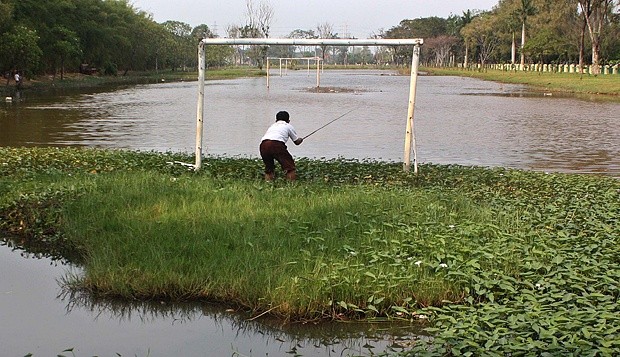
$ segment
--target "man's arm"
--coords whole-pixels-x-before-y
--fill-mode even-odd
[[[297,138],[299,139],[293,141],[295,145],[299,145],[303,142],[303,138],[301,137]]]

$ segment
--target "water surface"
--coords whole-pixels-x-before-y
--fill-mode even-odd
[[[52,356],[74,347],[76,356],[102,355],[143,356],[280,356],[285,355],[330,356],[369,355],[400,348],[415,337],[415,328],[393,330],[384,325],[344,324],[281,326],[208,305],[118,304],[64,295],[57,280],[68,274],[79,274],[79,269],[0,246],[0,345],[4,354],[14,357],[32,353],[36,356]],[[423,76],[419,78],[415,114],[415,127],[419,162],[510,167],[523,169],[620,176],[620,104],[538,93],[519,85],[505,85],[468,78]],[[289,71],[287,76],[273,76],[267,91],[264,77],[206,82],[204,149],[207,155],[257,157],[260,138],[278,110],[288,110],[298,133],[305,135],[353,108],[353,112],[314,134],[300,146],[289,145],[294,156],[402,161],[408,100],[409,78],[376,71],[329,71],[322,74],[321,85],[334,90],[321,93],[314,91],[315,78],[304,71]],[[197,82],[180,82],[132,86],[109,91],[79,92],[61,96],[24,94],[12,103],[0,103],[0,146],[76,146],[193,152],[195,143]]]
[[[415,130],[419,162],[511,167],[525,169],[581,173],[597,173],[620,177],[620,103],[593,101],[564,96],[533,92],[524,86],[493,83],[470,78],[420,76],[415,111]],[[263,77],[207,82],[205,94],[204,152],[209,155],[221,155],[257,157],[260,138],[278,110],[288,110],[295,128],[303,136],[353,108],[357,109],[313,135],[301,146],[289,145],[294,156],[335,158],[339,157],[402,162],[404,155],[404,142],[410,77],[375,71],[327,71],[322,75],[321,86],[337,89],[327,93],[314,93],[315,78],[304,71],[289,71],[287,76],[272,76],[268,91]],[[147,150],[193,152],[195,147],[197,86],[195,81],[141,85],[110,92],[80,94],[63,97],[25,98],[21,101],[0,106],[0,146],[85,146]]]

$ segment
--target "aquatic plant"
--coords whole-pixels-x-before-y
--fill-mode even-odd
[[[45,239],[51,231],[59,244],[71,246],[83,260],[87,275],[71,280],[68,285],[101,296],[121,296],[134,299],[213,299],[255,312],[255,317],[267,312],[288,319],[394,319],[426,321],[433,339],[412,341],[410,355],[614,355],[620,353],[618,240],[620,229],[620,181],[600,176],[556,174],[505,169],[423,164],[418,175],[402,173],[401,164],[347,160],[299,160],[299,181],[291,186],[282,180],[267,184],[261,180],[261,162],[250,158],[206,158],[205,170],[195,174],[173,161],[193,162],[186,154],[74,149],[0,149],[0,230],[21,233],[21,241]]]

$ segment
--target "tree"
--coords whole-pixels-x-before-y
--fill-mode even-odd
[[[0,0],[0,32],[9,27],[10,26],[13,14],[13,8],[10,4],[1,2]]]
[[[460,18],[459,30],[459,34],[463,39],[463,40],[465,47],[465,52],[463,58],[464,58],[463,62],[463,66],[466,68],[468,67],[469,49],[469,42],[467,41],[462,37],[461,30],[466,26],[473,21],[473,19],[479,14],[474,13],[470,10],[468,10],[463,12],[463,14]]]
[[[458,38],[452,36],[444,35],[439,36],[428,39],[425,43],[425,47],[433,53],[434,57],[435,66],[442,67],[446,65],[449,60],[450,55],[454,46],[458,43]]]
[[[604,61],[605,61],[609,64],[615,64],[611,61],[615,61],[615,63],[620,63],[620,0],[616,8],[616,12],[612,11],[612,14],[610,18],[610,26],[607,27],[604,38],[601,43],[601,55]]]
[[[209,50],[206,53],[206,62],[207,66],[223,66],[229,63],[229,59],[234,56],[234,49],[230,46],[210,46]],[[215,38],[216,36],[206,24],[202,24],[197,26],[192,30],[191,35],[196,47],[199,42],[203,39],[208,38]]]
[[[256,7],[253,0],[246,0],[246,8],[247,14],[246,25],[241,29],[242,37],[255,38],[268,38],[270,33],[270,29],[273,18],[273,8],[267,2],[261,1]],[[262,69],[266,59],[268,46],[251,46],[249,53],[249,57],[257,63],[259,69]]]
[[[537,14],[529,19],[530,37],[525,47],[526,54],[532,56],[543,63],[565,63],[576,60],[578,52],[579,34],[580,21],[577,10],[578,6],[577,0],[565,0],[543,1],[539,0],[536,5],[539,10]],[[537,42],[530,45],[531,41]]]
[[[466,68],[468,64],[469,48],[468,43],[462,38],[461,33],[461,29],[469,24],[480,12],[468,10],[463,12],[461,16],[455,15],[451,15],[447,20],[447,34],[456,38],[459,39],[462,47],[458,52],[463,56],[463,64]]]
[[[40,65],[40,60],[42,56],[42,52],[38,44],[39,37],[35,31],[23,25],[19,25],[4,34],[0,37],[0,53],[2,54],[0,58],[0,65],[3,71],[12,70],[18,70],[24,72],[31,72]]]
[[[386,38],[424,38],[425,40],[439,36],[448,34],[448,20],[437,17],[429,17],[411,20],[402,20],[398,26],[390,28],[385,34]],[[411,46],[398,46],[392,48],[393,54],[392,62],[399,64],[411,63],[412,50]],[[424,62],[426,54],[420,59]]]
[[[302,39],[315,39],[318,37],[317,36],[313,30],[307,30],[297,29],[293,31],[288,35],[289,38]],[[304,48],[299,50],[302,52],[302,57],[308,57],[315,56],[315,54],[314,47],[308,48],[308,46],[304,46]]]
[[[602,40],[604,25],[605,25],[614,6],[614,0],[579,0],[580,9],[589,33],[592,47],[592,74],[600,74],[600,72],[601,39]]]
[[[64,79],[65,67],[66,61],[72,58],[74,59],[80,57],[82,52],[79,38],[76,33],[63,26],[57,26],[51,29],[52,38],[51,45],[51,54],[54,65],[54,76],[56,73],[58,64],[60,66],[61,80]]]
[[[191,27],[183,28],[178,32],[175,24],[158,24],[145,12],[136,10],[127,0],[0,0],[0,36],[6,48],[12,37],[6,38],[7,33],[15,37],[17,25],[35,32],[38,39],[36,44],[41,54],[35,66],[29,66],[28,71],[40,73],[49,71],[55,73],[60,69],[61,75],[72,67],[76,70],[80,64],[87,64],[91,67],[99,68],[101,73],[116,74],[119,68],[126,72],[133,69],[159,69],[160,63],[165,63],[172,66],[196,66],[196,44],[185,31],[192,31]],[[12,53],[7,50],[0,53],[1,67],[8,66]]]
[[[318,38],[325,39],[331,39],[336,38],[339,36],[333,32],[333,26],[331,23],[325,22],[324,23],[318,24],[316,28],[317,32]],[[326,45],[321,45],[320,47],[322,52],[321,56],[324,64],[325,63],[328,46]]]
[[[192,27],[186,23],[178,21],[167,21],[162,24],[172,37],[171,47],[167,50],[174,54],[170,63],[173,70],[179,67],[183,70],[186,70],[189,58],[195,59],[195,49],[197,45],[192,36]]]
[[[499,38],[495,30],[497,24],[496,19],[491,13],[486,13],[477,17],[467,26],[462,29],[461,33],[464,39],[476,45],[481,69],[484,69],[484,66],[493,54],[499,42]]]
[[[212,38],[216,37],[214,34],[206,24],[202,24],[195,27],[194,28],[191,33],[192,38],[197,42],[203,39],[208,38]]]
[[[566,43],[560,40],[561,39],[548,28],[539,31],[533,36],[529,40],[524,49],[535,58],[538,58],[539,63],[548,63],[557,58],[562,52],[566,45]]]
[[[228,38],[240,38],[241,36],[241,30],[239,26],[234,24],[232,25],[228,25],[226,28],[226,33]],[[242,46],[236,46],[233,55],[233,62],[235,65],[239,65],[242,63],[243,59],[243,50]]]
[[[526,41],[526,25],[528,17],[537,14],[537,9],[534,5],[533,0],[520,0],[520,5],[515,14],[521,23],[521,50],[520,69],[523,70],[525,63],[525,53],[524,49]]]

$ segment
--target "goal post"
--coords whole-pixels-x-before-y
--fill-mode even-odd
[[[198,91],[196,137],[196,153],[194,169],[198,171],[202,166],[202,150],[204,114],[204,104],[205,98],[204,93],[206,73],[206,47],[213,45],[279,45],[302,46],[401,46],[413,46],[408,109],[406,127],[403,170],[409,172],[411,165],[411,153],[414,153],[414,173],[418,173],[417,151],[415,143],[414,122],[414,115],[420,48],[423,44],[423,39],[419,38],[415,39],[303,39],[281,38],[207,38],[200,41],[198,47]]]

